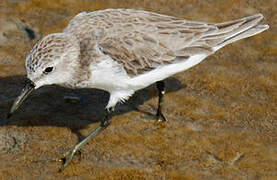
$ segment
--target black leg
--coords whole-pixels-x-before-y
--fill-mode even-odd
[[[69,164],[72,160],[73,157],[78,150],[90,140],[97,135],[108,126],[111,122],[111,111],[109,110],[107,110],[105,118],[104,117],[100,125],[95,129],[84,139],[76,145],[73,148],[73,149],[64,154],[64,158],[63,158],[59,161],[62,161],[64,163],[60,170],[59,170],[60,172],[64,170]]]
[[[156,81],[156,86],[158,90],[158,107],[156,116],[159,122],[167,121],[167,120],[163,114],[162,112],[163,102],[164,104],[163,99],[163,97],[165,93],[165,83],[162,81],[158,81],[157,83]]]

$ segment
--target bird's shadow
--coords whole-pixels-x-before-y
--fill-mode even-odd
[[[14,100],[19,95],[27,80],[25,76],[14,76],[0,79],[0,126],[8,126],[12,125],[21,126],[46,126],[67,127],[78,136],[79,140],[84,138],[80,132],[80,130],[84,128],[89,124],[99,122],[104,117],[105,111],[105,107],[109,99],[109,93],[95,89],[68,89],[56,86],[47,86],[34,91],[24,102],[21,106],[10,119],[6,119],[6,115]],[[138,111],[149,115],[152,112],[139,110],[137,107],[150,99],[155,97],[158,93],[154,84],[146,88],[138,91],[126,102],[122,104],[118,104],[115,109],[115,115],[123,114],[130,111]],[[166,92],[173,92],[186,87],[186,85],[182,84],[177,78],[169,78],[165,80]]]

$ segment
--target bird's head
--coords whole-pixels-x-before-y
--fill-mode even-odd
[[[77,68],[78,64],[78,60],[80,53],[80,47],[77,38],[68,34],[62,33],[57,33],[55,34],[51,34],[45,37],[33,47],[33,48],[27,56],[26,60],[25,65],[27,72],[27,76],[29,80],[27,84],[18,97],[15,101],[10,111],[9,116],[15,111],[33,90],[45,85],[49,85],[53,84],[62,85],[68,83],[73,80],[73,71]]]
[[[72,69],[74,69],[77,64],[77,59],[80,53],[80,49],[78,41],[75,37],[62,33],[52,34],[47,36],[37,43],[30,52],[27,56],[25,66],[26,66],[27,74],[28,79],[34,83],[36,89],[42,86],[47,85],[56,84],[60,85],[67,82],[71,80],[72,73]]]

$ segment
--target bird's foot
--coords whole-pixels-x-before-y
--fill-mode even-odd
[[[156,114],[156,116],[157,122],[161,123],[162,122],[168,122],[167,118],[163,115],[164,114],[160,112]]]
[[[79,159],[81,159],[81,153],[82,155],[81,151],[75,148],[72,148],[74,149],[68,151],[62,155],[63,157],[59,159],[58,160],[58,161],[63,163],[62,167],[59,170],[59,172],[62,172],[69,164],[72,160],[75,154],[78,155]]]
[[[155,123],[156,124],[165,124],[163,123],[168,122],[168,120],[162,113],[158,114],[158,113],[154,115],[153,114],[151,115],[148,114],[147,116],[143,118],[145,121],[146,122],[153,121],[154,119]]]

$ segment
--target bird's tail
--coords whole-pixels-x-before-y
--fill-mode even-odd
[[[249,37],[255,35],[264,31],[269,28],[269,25],[265,24],[261,24],[261,22],[264,18],[262,14],[257,14],[249,16],[237,20],[229,21],[228,22],[213,24],[217,27],[217,31],[214,31],[214,33],[209,34],[201,38],[203,40],[214,45],[211,46],[216,50],[217,50],[226,45],[241,39]]]

